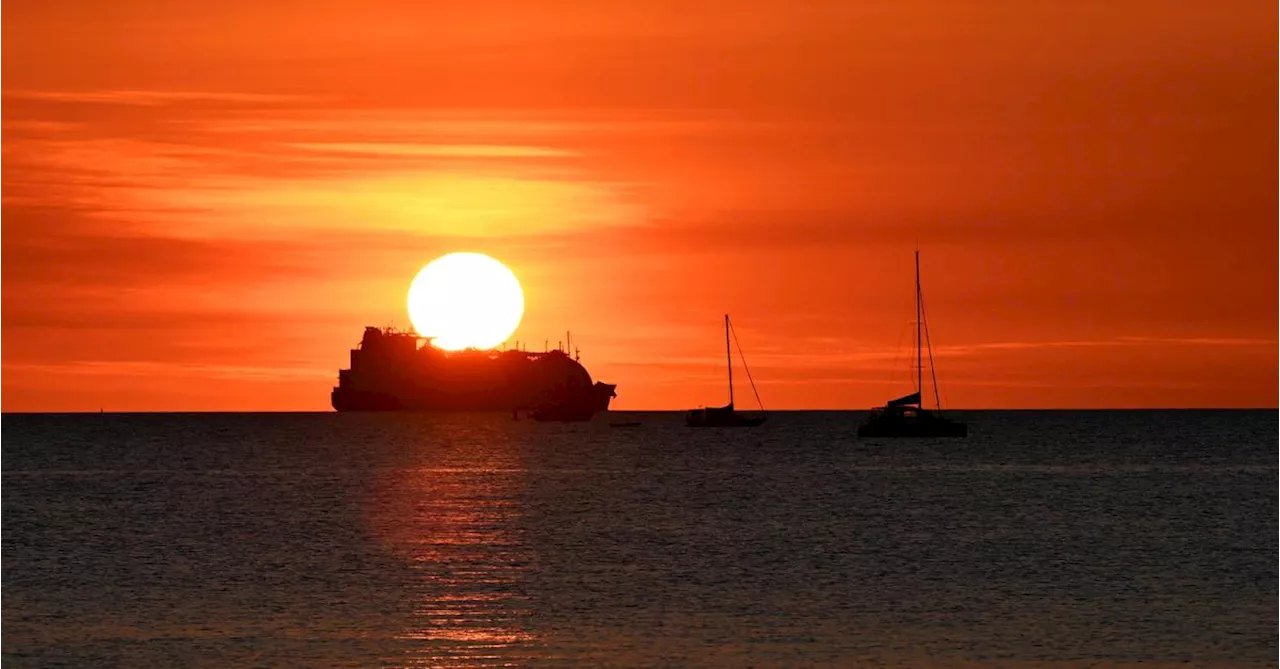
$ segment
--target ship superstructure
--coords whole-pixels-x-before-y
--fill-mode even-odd
[[[431,345],[429,339],[391,328],[366,327],[359,345],[350,351],[350,368],[339,370],[339,382],[330,395],[332,404],[337,411],[399,411],[412,410],[532,412],[536,415],[564,416],[563,420],[586,420],[595,412],[607,410],[611,399],[616,396],[616,385],[594,382],[584,366],[566,350],[560,348],[537,352],[514,349],[445,351]]]

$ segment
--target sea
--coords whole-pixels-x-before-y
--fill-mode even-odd
[[[773,412],[759,429],[690,429],[677,413],[602,414],[588,424],[537,423],[499,414],[148,414],[4,415],[0,420],[2,495],[0,663],[12,667],[1260,667],[1277,665],[1277,410],[1254,411],[971,411],[968,439],[856,439],[859,412]]]

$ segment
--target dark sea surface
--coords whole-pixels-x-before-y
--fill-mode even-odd
[[[3,415],[2,660],[5,667],[374,666],[876,667],[1277,666],[1277,411],[1245,411],[968,412],[972,437],[958,440],[857,440],[858,413],[776,413],[759,429],[687,429],[678,414],[630,414],[641,428],[609,428],[618,413],[589,424],[541,424],[498,415],[245,414]]]

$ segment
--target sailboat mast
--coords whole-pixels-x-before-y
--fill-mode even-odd
[[[917,350],[917,393],[922,393],[922,371],[923,367],[922,362],[923,345],[922,336],[922,322],[923,324],[919,261],[919,250],[915,250],[915,278],[916,300]]]
[[[730,332],[729,315],[725,313],[724,321],[725,325],[726,357],[728,368],[729,394],[729,404],[731,407],[734,403],[732,371],[732,361],[730,345]]]

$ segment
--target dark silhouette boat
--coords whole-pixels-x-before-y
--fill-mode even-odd
[[[918,249],[915,254],[916,307],[916,335],[915,348],[916,387],[915,392],[889,401],[882,407],[873,408],[867,421],[857,429],[858,438],[891,438],[914,437],[924,438],[967,437],[967,424],[942,416],[935,370],[932,361],[931,343],[929,339],[920,282],[919,255]],[[924,408],[922,395],[923,385],[923,350],[928,347],[935,402],[935,410]]]
[[[525,350],[479,350],[445,351],[432,346],[429,339],[390,328],[366,327],[360,345],[350,353],[350,367],[339,371],[339,382],[331,394],[331,404],[338,411],[479,411],[526,412],[536,420],[587,421],[596,413],[607,410],[617,385],[594,382],[576,354],[572,358],[564,348],[533,353]]]
[[[735,411],[733,380],[733,368],[730,344],[731,326],[728,314],[724,316],[725,330],[726,354],[728,369],[729,403],[722,407],[704,407],[688,410],[686,414],[686,424],[691,427],[755,427],[766,421],[767,417],[761,402],[740,347],[739,352],[754,393],[761,409],[758,414],[748,414]]]

